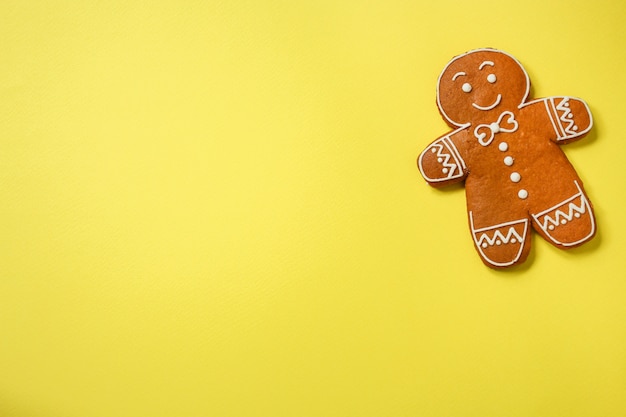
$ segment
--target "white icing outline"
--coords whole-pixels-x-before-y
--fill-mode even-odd
[[[490,61],[485,61],[481,63],[479,67],[479,70],[482,70],[484,66],[488,65],[493,66],[495,66],[494,62]]]
[[[450,138],[451,135],[449,135],[445,138],[447,144],[454,154],[455,158],[461,163],[462,168],[462,172],[464,172],[466,168],[466,166],[465,162],[461,156],[460,153]]]
[[[492,109],[496,107],[496,106],[500,104],[502,97],[501,93],[500,95],[499,93],[498,95],[495,102],[491,105],[486,107],[480,106],[473,102],[471,103],[473,107],[474,107],[479,110],[483,111],[487,111]]]
[[[557,142],[582,136],[590,131],[593,127],[593,116],[586,102],[579,98],[571,96],[557,96],[555,97],[540,98],[529,102],[520,107],[520,109],[528,105],[534,104],[539,102],[543,102],[547,113],[555,133],[557,135],[556,140]],[[566,136],[562,126],[555,120],[555,116],[557,116],[556,110],[557,106],[554,103],[554,98],[558,99],[558,98],[562,99],[559,105],[564,101],[567,102],[572,99],[576,100],[582,103],[586,110],[589,117],[589,126],[583,131],[574,130],[571,136]],[[570,114],[571,116],[571,110],[569,113],[565,112],[563,116]],[[570,120],[565,120],[569,124]]]
[[[453,179],[462,178],[467,167],[465,162],[460,153],[450,138],[451,136],[467,127],[466,126],[436,140],[432,143],[419,155],[418,162],[418,166],[421,173],[427,182],[437,182],[448,181]],[[442,166],[449,168],[447,177],[442,178],[432,178],[426,175],[422,163],[423,157],[427,152],[431,152],[435,147],[437,150],[437,157],[443,158]],[[442,153],[444,147],[451,152],[449,153]],[[454,159],[454,163],[449,163],[450,158]],[[459,173],[455,174],[455,169],[459,169]]]
[[[547,99],[542,99],[539,101],[543,101],[544,104],[551,123],[554,130],[557,136],[557,140],[562,140],[563,134],[560,127],[557,123],[555,123],[552,113],[548,104],[551,98],[545,98]]]
[[[438,108],[442,115],[449,124],[459,127],[467,127],[472,123],[458,123],[452,120],[444,111],[440,100],[439,88],[442,76],[450,65],[457,60],[465,56],[476,52],[480,52],[484,51],[498,53],[507,56],[519,65],[526,79],[526,90],[521,100],[521,104],[517,107],[520,108],[527,103],[525,103],[530,91],[530,80],[528,74],[520,62],[514,57],[508,53],[500,50],[488,48],[482,48],[478,49],[474,49],[455,57],[448,62],[438,77],[436,90],[437,102]]]
[[[524,248],[526,236],[528,228],[528,219],[524,219],[507,222],[488,227],[477,229],[474,228],[473,216],[472,211],[469,211],[470,226],[474,242],[483,259],[484,259],[491,264],[498,267],[504,267],[512,265],[518,261]],[[513,237],[517,238],[520,244],[520,248],[514,259],[510,262],[502,263],[493,261],[486,256],[481,245],[485,240],[491,247],[499,238],[504,243],[508,243],[512,236]],[[476,238],[477,233],[484,232],[504,227],[507,226],[511,226],[508,231],[505,237],[499,230],[495,232],[492,238],[489,238],[486,233],[483,233],[479,239]],[[524,223],[524,229],[523,234],[521,237],[514,228],[513,226]]]
[[[572,135],[576,135],[576,130],[570,130],[575,124],[571,110],[569,107],[569,97],[564,97],[554,108],[563,112],[562,116],[558,119],[562,122],[561,126],[566,134]],[[554,103],[554,98],[552,98],[552,103]]]
[[[532,215],[536,223],[546,234],[552,241],[558,245],[569,247],[578,245],[588,240],[595,232],[595,221],[588,201],[577,181],[573,180],[578,190],[578,192],[571,197],[537,214]],[[548,229],[550,225],[559,226],[561,218],[567,220],[567,222],[571,221],[575,215],[575,213],[584,214],[587,210],[589,213],[591,224],[591,230],[588,235],[574,242],[564,243],[554,238],[550,233]],[[540,217],[559,207],[564,205],[569,202],[567,214],[560,210],[556,210],[553,218],[549,216],[545,216],[542,224],[539,220]],[[581,198],[581,204],[578,206],[572,202],[579,197]]]
[[[593,126],[593,116],[586,102],[580,98],[569,96],[554,96],[533,101],[527,104],[535,103],[542,100],[544,104],[555,133],[557,142],[574,138],[581,136],[590,131]],[[576,100],[583,104],[589,117],[589,126],[580,132],[575,124],[569,104],[570,99]],[[555,105],[555,99],[560,99],[559,103]],[[559,111],[563,113],[559,118]]]
[[[517,108],[521,109],[525,107],[543,101],[558,141],[582,136],[591,130],[593,126],[593,116],[587,104],[584,100],[569,96],[542,98],[527,102],[530,91],[530,81],[529,76],[523,65],[514,57],[508,53],[500,50],[488,48],[481,48],[468,51],[451,59],[442,70],[437,80],[436,93],[436,99],[439,110],[443,117],[449,124],[459,128],[434,142],[421,153],[418,162],[420,170],[428,182],[440,182],[464,176],[466,166],[457,149],[449,137],[471,126],[472,123],[458,123],[451,119],[441,106],[440,88],[442,77],[451,64],[467,55],[477,52],[488,52],[501,54],[507,56],[515,62],[521,70],[526,80],[526,89]],[[532,216],[536,223],[555,244],[563,246],[573,246],[586,242],[595,232],[596,228],[595,221],[590,204],[577,181],[573,181],[580,192],[550,208]],[[527,238],[529,218],[503,223],[493,226],[478,229],[474,229],[473,212],[469,211],[470,226],[473,240],[480,254],[485,261],[497,267],[505,267],[515,264],[521,256]],[[460,162],[463,168],[459,175],[442,178],[432,179],[423,174],[422,159],[426,151],[431,151],[433,145],[441,141],[451,152],[453,158]],[[589,234],[576,242],[564,243],[557,240],[551,236],[547,229],[551,227],[557,227],[560,221],[564,220],[571,221],[573,216],[579,216],[587,210],[590,212],[591,230]],[[520,246],[518,253],[512,261],[503,263],[494,262],[485,255],[481,244],[514,243],[513,238],[518,239]],[[587,111],[589,119],[589,126],[580,132],[571,117],[571,111],[567,105],[570,99],[575,99],[580,101]],[[554,213],[555,220],[545,215],[543,225],[539,221],[539,217],[569,202],[568,213],[558,210]],[[478,240],[477,233],[497,229],[511,225],[505,237],[498,229],[491,239],[484,232]],[[497,106],[502,98],[500,93],[495,103],[490,106],[484,107],[471,103],[475,108],[485,111],[490,110]],[[521,237],[513,227],[520,224],[524,227]],[[489,63],[495,66],[491,61],[485,61],[479,66],[479,70]],[[580,196],[582,203],[578,206],[572,202]],[[468,75],[465,73],[456,73],[453,80],[462,75]],[[555,105],[554,100],[560,98],[559,104]],[[560,118],[557,109],[563,113]],[[439,145],[441,151],[444,145]]]
[[[453,81],[460,76],[467,76],[467,74],[466,73],[461,71],[461,72],[456,73],[452,78]]]

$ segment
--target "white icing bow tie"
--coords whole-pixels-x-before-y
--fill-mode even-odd
[[[516,121],[513,113],[509,111],[506,111],[501,114],[496,122],[489,124],[481,124],[477,125],[474,131],[474,135],[482,146],[488,146],[493,140],[496,133],[505,132],[509,133],[514,132],[518,129],[518,122]],[[502,124],[504,120],[504,126]]]

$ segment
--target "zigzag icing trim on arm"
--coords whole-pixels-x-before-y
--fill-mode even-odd
[[[593,120],[590,110],[585,102],[581,100],[580,101],[584,106],[590,118],[588,127],[581,131],[575,122],[573,113],[570,108],[569,102],[574,97],[565,96],[563,97],[550,97],[545,99],[541,99],[544,103],[546,110],[555,133],[557,137],[557,141],[565,140],[580,136],[588,132],[593,127]]]
[[[450,138],[450,136],[458,131],[458,130],[435,141],[420,154],[418,161],[420,171],[424,177],[429,182],[439,182],[446,181],[463,177],[466,165],[458,150]],[[443,176],[434,178],[427,175],[423,165],[423,157],[429,152],[434,153],[442,167],[442,171]]]

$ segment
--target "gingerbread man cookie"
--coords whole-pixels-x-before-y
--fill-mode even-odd
[[[465,180],[469,224],[475,247],[484,263],[491,268],[504,268],[524,262],[529,253],[531,228],[556,247],[565,249],[583,244],[594,236],[596,227],[592,206],[584,190],[581,180],[559,146],[581,138],[592,128],[592,116],[586,103],[578,98],[559,96],[527,101],[530,89],[529,77],[519,62],[509,54],[495,49],[478,49],[453,58],[439,76],[437,90],[437,105],[444,119],[454,130],[440,137],[429,145],[418,157],[418,169],[429,184],[438,187]]]

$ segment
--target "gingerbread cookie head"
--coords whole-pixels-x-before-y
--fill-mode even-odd
[[[529,93],[530,85],[527,73],[516,59],[504,52],[492,49],[478,49],[453,58],[444,69],[439,77],[437,89],[437,103],[440,111],[449,124],[457,127],[491,121],[504,111],[514,111],[525,101]]]

